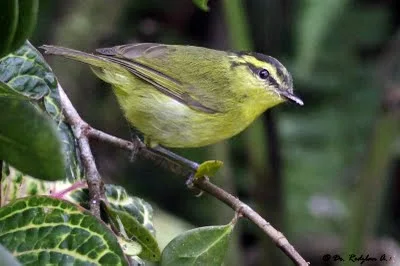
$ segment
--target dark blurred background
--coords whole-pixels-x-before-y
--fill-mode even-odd
[[[92,52],[96,48],[134,42],[156,42],[172,44],[190,44],[218,49],[251,50],[274,56],[283,62],[293,74],[296,93],[305,101],[305,107],[283,104],[267,112],[243,133],[223,143],[201,149],[175,150],[180,154],[197,161],[216,159],[225,161],[224,169],[212,180],[252,206],[279,230],[283,232],[305,258],[314,265],[334,265],[334,257],[324,263],[323,254],[340,255],[344,260],[351,254],[380,258],[383,254],[392,259],[391,265],[400,265],[399,241],[400,237],[400,153],[398,114],[400,103],[400,0],[210,0],[210,12],[203,12],[189,0],[89,0],[81,1],[41,0],[38,26],[32,38],[33,45],[55,44]],[[192,227],[228,223],[233,216],[233,211],[208,195],[198,198],[186,188],[184,179],[156,167],[152,163],[144,161],[131,162],[128,154],[102,143],[93,143],[96,159],[102,175],[108,182],[123,185],[131,194],[148,200],[155,209],[155,224],[162,247],[177,234]],[[95,78],[87,66],[59,58],[47,58],[60,82],[84,119],[96,128],[129,140],[132,132],[123,117],[109,86]],[[256,227],[243,219],[235,229],[225,265],[291,265],[291,261]]]

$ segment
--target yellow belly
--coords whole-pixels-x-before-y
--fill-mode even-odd
[[[197,111],[171,98],[160,93],[144,94],[142,90],[138,90],[133,93],[123,94],[116,92],[117,98],[123,110],[128,121],[136,128],[143,133],[145,137],[155,143],[168,147],[185,148],[206,146],[228,138],[239,133],[252,122],[245,118],[245,114],[241,112],[240,108],[236,108],[227,113],[222,113],[210,114]]]

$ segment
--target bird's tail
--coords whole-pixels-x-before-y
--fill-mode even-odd
[[[94,67],[105,68],[110,70],[114,68],[115,71],[125,71],[123,67],[108,59],[107,56],[98,55],[87,53],[80,51],[64,47],[59,46],[47,45],[42,45],[40,48],[44,50],[46,54],[56,55],[60,55],[68,58],[88,64]]]

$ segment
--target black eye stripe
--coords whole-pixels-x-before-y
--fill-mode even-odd
[[[264,69],[259,69],[258,76],[262,79],[267,81],[268,83],[277,88],[279,88],[279,84],[278,83],[270,74],[268,70]]]
[[[252,64],[246,63],[248,64],[246,64],[253,73],[258,77],[262,79],[266,82],[267,82],[273,86],[277,88],[279,88],[280,87],[278,83],[273,77],[270,72],[269,73],[267,69],[257,67]],[[260,74],[263,70],[267,71],[268,75],[266,78],[262,78],[260,75]]]
[[[276,82],[276,80],[271,77],[272,78],[268,78],[268,80],[269,84],[270,84],[275,87],[278,88],[280,88],[279,84]]]

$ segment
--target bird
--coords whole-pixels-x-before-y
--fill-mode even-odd
[[[125,116],[132,126],[143,134],[146,146],[151,147],[162,146],[172,148],[194,148],[210,145],[231,137],[241,132],[266,110],[286,101],[303,105],[303,101],[293,93],[293,77],[283,64],[273,57],[255,52],[247,52],[223,51],[187,45],[175,45],[151,43],[137,43],[97,49],[93,54],[59,46],[47,45],[40,46],[47,54],[58,55],[88,64],[98,78],[110,84]]]

